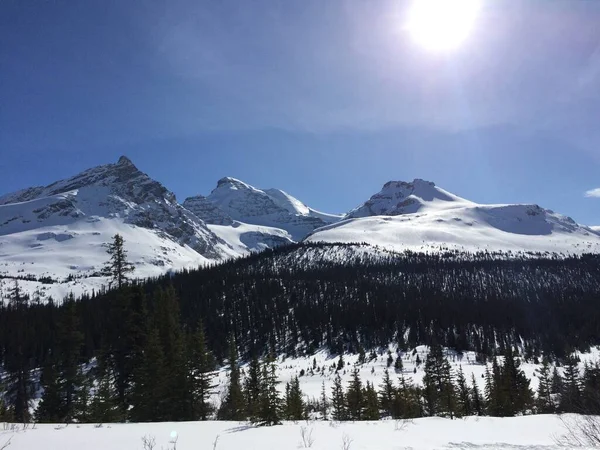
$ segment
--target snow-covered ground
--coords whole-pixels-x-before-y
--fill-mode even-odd
[[[277,371],[279,383],[279,390],[283,393],[285,389],[285,383],[291,381],[295,376],[299,377],[302,392],[308,400],[318,400],[321,394],[323,383],[327,393],[330,397],[339,356],[331,356],[326,352],[319,352],[312,356],[297,358],[279,358],[277,362]],[[424,374],[424,368],[428,350],[428,346],[420,346],[415,349],[402,354],[404,368],[402,374],[395,373],[393,366],[389,370],[392,381],[397,385],[400,375],[418,385],[422,385]],[[473,352],[465,352],[460,358],[454,351],[446,351],[446,355],[455,375],[461,366],[470,386],[473,374],[482,393],[484,393],[486,365],[477,363]],[[387,351],[375,359],[358,367],[363,383],[370,382],[377,388],[381,385],[383,376],[387,366]],[[226,367],[218,371],[215,376],[214,383],[217,387],[212,400],[218,406],[228,383],[228,372]],[[347,354],[343,356],[346,366],[339,374],[346,388],[359,358],[357,354]],[[536,372],[540,367],[532,362],[523,362],[521,367],[529,380],[531,388],[536,392],[539,384]],[[581,372],[586,362],[594,363],[600,360],[600,348],[593,348],[590,352],[583,354],[579,353]],[[394,358],[396,357],[395,348],[391,347]],[[246,365],[241,365],[242,372],[246,370]],[[421,363],[417,366],[417,356]],[[317,369],[313,369],[316,360]],[[559,367],[559,374],[564,370]],[[487,365],[491,370],[491,362]],[[502,356],[498,361],[502,363]],[[367,352],[367,361],[370,353]]]
[[[14,431],[8,430],[0,431],[0,447],[11,438],[10,450],[146,450],[141,439],[145,437],[156,440],[154,450],[242,450],[296,450],[300,448],[312,448],[316,450],[335,450],[464,449],[530,449],[545,450],[569,448],[556,443],[567,431],[558,416],[526,416],[514,418],[478,418],[472,417],[459,420],[428,418],[405,422],[388,421],[356,423],[303,422],[286,424],[269,428],[254,427],[245,423],[213,422],[94,425],[38,425],[33,429]],[[305,440],[301,437],[305,429]]]

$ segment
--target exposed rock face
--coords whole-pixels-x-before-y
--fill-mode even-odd
[[[258,189],[234,178],[227,177],[219,180],[217,186],[206,199],[211,202],[232,219],[246,223],[283,229],[292,236],[294,240],[299,241],[316,229],[340,220],[341,216],[326,214],[313,210],[285,192],[273,189],[265,190]]]
[[[175,195],[159,183],[142,172],[127,158],[123,156],[114,164],[104,165],[87,170],[71,178],[53,183],[44,187],[35,187],[0,197],[0,205],[30,202],[31,208],[10,208],[28,217],[10,217],[12,225],[8,230],[0,220],[0,235],[18,230],[19,221],[23,230],[46,225],[65,224],[72,221],[84,218],[91,220],[95,217],[120,218],[126,223],[153,230],[164,237],[171,238],[181,245],[188,245],[204,257],[211,259],[221,259],[226,256],[221,247],[227,247],[225,243],[207,228],[204,222],[177,203]]]

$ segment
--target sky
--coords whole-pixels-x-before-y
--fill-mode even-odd
[[[127,155],[138,167],[173,191],[181,201],[187,196],[210,193],[221,176],[233,176],[261,188],[281,188],[318,210],[344,213],[368,199],[388,180],[426,179],[464,198],[483,203],[535,203],[594,226],[600,223],[600,0],[482,0],[471,33],[462,45],[451,51],[433,51],[416,43],[407,26],[414,0],[127,0],[0,0],[0,193],[48,183]]]

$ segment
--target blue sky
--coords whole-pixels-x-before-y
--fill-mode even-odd
[[[480,202],[532,202],[568,215],[585,224],[600,224],[600,198],[585,194],[600,187],[600,2],[581,0],[484,0],[472,34],[462,47],[453,52],[436,53],[417,46],[404,29],[410,0],[209,0],[85,0],[1,0],[0,9],[0,193],[54,181],[92,166],[114,161],[126,153],[142,170],[165,184],[182,200],[189,195],[209,193],[221,176],[234,176],[257,186],[282,188],[315,208],[333,212],[345,212],[377,192],[386,181],[426,178],[461,196]]]

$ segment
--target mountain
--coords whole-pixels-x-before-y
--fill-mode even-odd
[[[545,252],[565,254],[593,252],[600,252],[600,232],[578,224],[570,218],[542,208],[538,205],[522,204],[484,205],[469,201],[448,192],[427,181],[417,179],[411,182],[392,181],[385,184],[381,190],[367,201],[347,214],[342,221],[317,230],[306,238],[307,242],[361,242],[395,251],[436,251],[447,249],[472,252],[477,251]]]
[[[177,203],[176,196],[162,185],[137,169],[129,159],[121,157],[118,162],[89,169],[73,177],[47,186],[30,188],[0,197],[0,276],[33,279],[44,279],[48,282],[42,286],[31,281],[23,281],[25,288],[34,287],[49,295],[61,296],[70,291],[77,293],[102,286],[107,280],[95,276],[107,258],[105,246],[117,232],[124,236],[129,256],[136,268],[136,277],[147,277],[161,274],[168,270],[190,267],[239,255],[228,243],[210,230],[203,221]]]
[[[219,180],[217,186],[206,199],[220,209],[227,216],[239,222],[278,229],[286,231],[294,242],[301,240],[314,230],[340,220],[341,216],[323,213],[317,211],[305,205],[297,199],[281,190],[273,189],[261,190],[234,178],[227,177]]]

